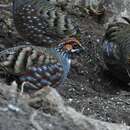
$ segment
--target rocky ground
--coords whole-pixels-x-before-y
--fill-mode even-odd
[[[78,111],[92,118],[114,123],[119,123],[123,124],[130,125],[130,87],[119,81],[107,73],[103,70],[104,65],[101,53],[100,54],[100,49],[102,38],[104,34],[107,21],[107,16],[112,16],[112,11],[111,11],[107,8],[108,9],[104,18],[99,18],[95,16],[91,16],[87,14],[83,17],[80,18],[80,27],[82,31],[82,44],[85,48],[85,52],[84,52],[75,58],[74,58],[71,71],[68,77],[68,78],[64,84],[60,89],[61,94],[64,98],[65,99],[65,103],[71,106],[77,110]],[[25,44],[24,40],[20,38],[18,34],[14,31],[12,23],[10,26],[11,21],[6,18],[8,13],[6,12],[2,13],[4,11],[0,10],[1,11],[0,20],[1,20],[0,24],[0,43],[1,49],[7,48],[19,44]],[[8,27],[1,21],[5,20],[6,19]],[[10,18],[10,13],[9,16]]]

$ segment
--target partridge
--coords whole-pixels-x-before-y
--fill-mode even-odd
[[[117,22],[109,25],[106,31],[102,45],[103,55],[105,63],[108,68],[109,71],[117,78],[126,83],[129,83],[130,81],[130,20],[127,18],[123,17],[123,19],[127,22]]]
[[[4,68],[6,73],[13,76],[18,78],[20,82],[28,82],[34,85],[35,89],[39,89],[46,86],[58,87],[66,78],[70,68],[71,56],[74,52],[79,52],[82,47],[79,41],[80,39],[80,30],[76,22],[76,18],[68,13],[63,7],[66,5],[66,1],[62,0],[13,0],[13,16],[14,22],[16,29],[19,33],[24,39],[33,45],[27,46],[20,46],[13,48],[8,49],[0,53],[1,63],[1,68]]]
[[[13,82],[15,79],[19,85],[19,86],[24,82],[30,85],[25,85],[30,87],[24,87],[25,92],[26,91],[38,90],[40,89],[47,86],[53,87],[57,87],[61,85],[64,81],[66,78],[68,73],[69,73],[71,61],[71,55],[80,51],[80,48],[82,51],[82,48],[80,44],[73,42],[73,44],[71,39],[71,42],[64,43],[58,44],[60,45],[56,48],[48,48],[35,46],[27,45],[23,45],[11,48],[5,50],[0,52],[0,74],[10,78]]]
[[[60,7],[60,5],[64,5],[64,0],[14,0],[13,3],[13,16],[14,22],[16,29],[23,38],[30,42],[34,45],[37,46],[51,47],[55,47],[60,43],[69,40],[74,37],[74,39],[75,37],[78,41],[80,36],[80,31],[78,25],[77,23],[76,25],[76,17],[72,16],[65,10]]]

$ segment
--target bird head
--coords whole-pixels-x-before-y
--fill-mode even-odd
[[[68,38],[70,39],[64,40],[65,41],[60,44],[59,43],[59,47],[58,45],[59,49],[62,49],[63,52],[70,53],[70,54],[75,53],[79,53],[84,50],[84,48],[79,41],[80,40],[78,40],[75,38]]]

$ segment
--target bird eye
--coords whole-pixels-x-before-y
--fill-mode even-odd
[[[78,46],[80,45],[76,44],[74,46],[73,44],[73,49],[76,49],[80,47]]]
[[[43,14],[43,10],[39,10],[41,11],[38,13]]]

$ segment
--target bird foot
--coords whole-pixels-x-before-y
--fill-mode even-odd
[[[81,12],[86,14],[86,13],[90,15],[99,16],[103,15],[105,11],[105,7],[104,6],[100,6],[90,5],[86,7],[77,6]]]
[[[91,6],[86,7],[87,13],[91,15],[100,16],[104,14],[105,8],[103,7],[99,8],[101,7],[97,7],[93,5],[89,5]]]

